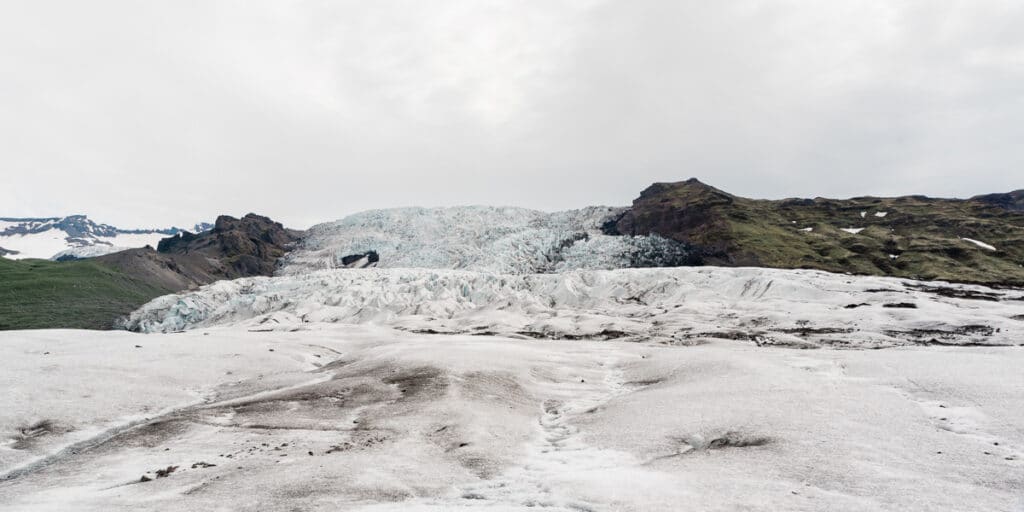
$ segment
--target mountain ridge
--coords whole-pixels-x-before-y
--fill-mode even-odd
[[[139,228],[125,229],[102,223],[97,223],[81,213],[62,217],[0,217],[0,256],[7,256],[16,259],[29,258],[52,259],[71,259],[97,256],[130,248],[154,244],[161,238],[187,230],[173,226],[168,228]],[[211,223],[201,222],[188,229],[194,232],[206,231],[212,227]]]

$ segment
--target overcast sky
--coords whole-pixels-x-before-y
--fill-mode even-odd
[[[438,1],[53,1],[27,0],[0,3],[0,216],[52,216],[81,213],[120,226],[186,225],[224,213],[239,215],[254,210],[299,228],[364,209],[414,205],[494,204],[553,210],[596,204],[626,205],[649,183],[696,178],[738,195],[763,198],[910,194],[962,196],[1024,187],[1024,2],[971,0],[646,1],[642,0]]]

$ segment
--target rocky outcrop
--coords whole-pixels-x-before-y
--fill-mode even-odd
[[[186,232],[161,240],[158,245],[157,252],[164,255],[181,256],[200,255],[207,259],[216,260],[217,264],[211,270],[213,274],[223,278],[232,278],[262,275],[273,275],[277,262],[298,240],[300,232],[284,228],[282,224],[263,216],[251,213],[239,219],[228,216],[221,216],[217,218],[213,228],[205,233],[197,234]]]
[[[617,222],[614,229],[621,234],[634,236],[655,234],[699,248],[700,255],[698,261],[712,263],[735,263],[735,244],[729,232],[727,219],[723,215],[735,201],[735,196],[705,184],[694,178],[680,183],[656,183],[645,189],[633,203],[632,207]]]
[[[372,250],[364,253],[353,254],[342,257],[340,262],[344,268],[365,268],[374,267],[380,260],[379,254],[375,251]]]
[[[210,231],[199,233],[183,232],[160,241],[156,250],[151,247],[127,250],[98,257],[91,260],[114,270],[119,275],[168,292],[174,292],[191,289],[220,280],[254,276],[268,276],[273,274],[279,259],[287,253],[298,239],[302,232],[288,229],[266,217],[253,214],[249,214],[239,219],[228,216],[220,216]]]

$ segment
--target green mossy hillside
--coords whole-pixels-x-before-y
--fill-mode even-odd
[[[170,292],[92,260],[58,262],[43,260],[11,260],[0,258],[0,329],[69,328],[110,329],[117,317],[125,315],[153,298]]]
[[[755,200],[732,195],[694,180],[656,184],[644,191],[627,214],[618,223],[618,231],[627,234],[656,234],[694,245],[704,251],[705,264],[716,265],[819,269],[828,271],[1014,286],[1024,286],[1024,211],[1009,208],[980,198],[962,200],[912,196],[884,198]],[[990,249],[969,241],[974,240],[995,247]]]

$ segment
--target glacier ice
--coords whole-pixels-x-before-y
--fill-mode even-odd
[[[842,275],[817,271],[752,268],[683,267],[642,269],[578,270],[556,274],[512,274],[446,269],[333,269],[286,276],[248,278],[217,282],[196,291],[158,297],[129,316],[124,326],[143,332],[167,332],[222,325],[239,325],[258,330],[291,330],[313,328],[318,324],[375,324],[419,332],[493,334],[544,338],[633,339],[670,343],[692,343],[708,338],[728,338],[799,347],[831,346],[872,347],[922,343],[1011,345],[1019,342],[1022,323],[1013,318],[1021,312],[1019,292],[1004,292],[977,286],[936,283],[933,288],[922,288],[917,282],[893,278]],[[1002,297],[1006,300],[972,300],[971,295]]]
[[[581,269],[610,269],[628,267],[673,266],[687,263],[693,255],[683,244],[655,236],[650,237],[614,236],[602,232],[602,225],[618,217],[625,208],[597,207],[551,213],[511,207],[467,206],[440,208],[403,208],[365,211],[334,222],[317,225],[309,230],[300,247],[287,256],[279,273],[286,275],[302,274],[310,271],[348,266],[343,260],[348,256],[375,251],[381,256],[377,266],[384,268],[444,268],[474,270],[513,274],[550,273]]]
[[[367,211],[312,228],[275,276],[216,282],[195,291],[157,298],[132,314],[123,324],[128,329],[147,332],[168,332],[225,325],[241,325],[254,330],[298,330],[326,324],[372,324],[419,332],[489,334],[539,338],[628,339],[670,343],[696,343],[709,338],[725,338],[796,347],[871,347],[929,343],[1010,345],[1019,343],[1020,301],[995,299],[1021,292],[942,283],[928,284],[893,278],[846,275],[807,270],[671,266],[687,263],[693,254],[687,246],[663,238],[610,235],[603,228],[623,213],[621,208],[599,207],[552,213],[524,209],[476,206],[445,208],[407,208]],[[990,299],[973,301],[972,294]]]

